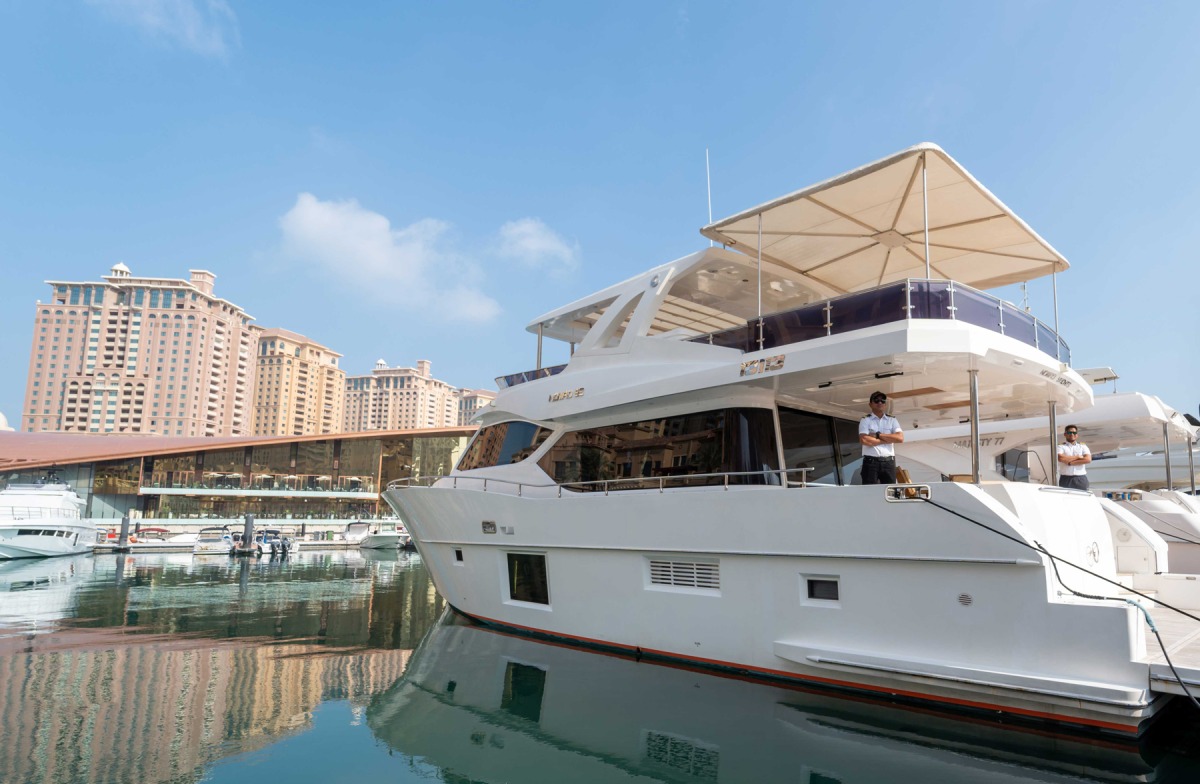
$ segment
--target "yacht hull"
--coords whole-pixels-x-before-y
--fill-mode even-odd
[[[385,495],[406,522],[440,592],[457,611],[488,625],[531,636],[760,677],[847,689],[1125,735],[1135,735],[1168,699],[1149,690],[1145,632],[1131,606],[1071,596],[1028,542],[1036,538],[1051,549],[1087,538],[1097,560],[1111,566],[1114,557],[1103,512],[1092,496],[1004,484],[989,492],[967,485],[934,485],[933,497],[944,509],[921,502],[889,502],[882,487],[742,487],[576,494],[543,498],[462,489],[458,487],[396,488]],[[546,600],[514,600],[513,559],[544,556]],[[1106,588],[1085,573],[1060,565],[1061,578],[1075,590],[1095,594]],[[1081,563],[1089,556],[1072,551],[1061,555]],[[836,582],[836,599],[823,597]],[[1070,532],[1054,530],[1068,519]]]
[[[0,523],[0,560],[75,555],[92,551],[96,537],[94,525],[81,524],[79,520],[55,521],[45,519]]]

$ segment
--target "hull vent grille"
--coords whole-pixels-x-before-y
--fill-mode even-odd
[[[673,561],[652,559],[650,563],[651,584],[656,585],[710,589],[720,589],[719,563],[714,562]]]

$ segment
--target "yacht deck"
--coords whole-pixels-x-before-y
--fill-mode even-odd
[[[1200,622],[1163,607],[1155,607],[1151,613],[1171,662],[1194,696],[1200,697]],[[1151,688],[1155,691],[1176,694],[1184,693],[1167,663],[1162,649],[1154,638],[1152,633],[1147,633],[1147,661],[1150,665]]]

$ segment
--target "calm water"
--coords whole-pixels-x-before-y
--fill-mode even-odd
[[[668,668],[495,634],[443,616],[444,606],[416,555],[310,552],[288,562],[193,558],[189,555],[102,556],[0,564],[0,782],[430,782],[903,782],[1143,781],[1200,782],[1200,721],[1183,705],[1172,728],[1160,728],[1138,748],[1072,740],[939,715]]]

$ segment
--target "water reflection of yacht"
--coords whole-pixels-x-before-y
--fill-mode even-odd
[[[935,713],[740,680],[545,644],[454,621],[435,626],[411,659],[403,680],[368,706],[367,722],[375,736],[396,751],[440,767],[449,779],[478,782],[777,781],[868,783],[887,781],[1055,782],[1152,780],[1157,772],[1136,747],[1112,747],[968,722]]]
[[[86,506],[70,486],[52,476],[36,483],[13,483],[0,491],[0,559],[14,559],[69,555],[90,552],[96,541],[96,527],[89,521],[81,518],[81,510]]]
[[[24,629],[56,621],[73,615],[77,591],[84,581],[94,573],[95,561],[90,555],[76,555],[68,557],[48,559],[0,561],[0,636],[5,634],[5,626]]]

